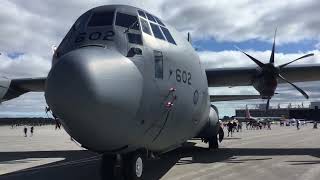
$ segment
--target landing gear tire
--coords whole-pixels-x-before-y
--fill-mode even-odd
[[[145,163],[146,159],[144,153],[139,151],[136,151],[136,152],[128,154],[125,158],[123,163],[124,169],[125,180],[142,180],[143,176],[143,172],[145,167]]]
[[[114,179],[115,177],[115,172],[116,156],[114,155],[107,155],[105,154],[103,155],[102,156],[100,170],[101,179],[103,180]]]
[[[213,136],[215,137],[210,138],[208,142],[209,146],[209,149],[218,149],[219,147],[218,140],[217,136]]]

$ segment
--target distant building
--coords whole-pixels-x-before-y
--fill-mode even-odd
[[[320,102],[311,102],[310,107],[310,109],[319,109],[320,105]]]
[[[310,106],[308,107],[304,105],[294,106],[291,105],[291,103],[286,107],[285,108],[281,108],[279,104],[277,107],[271,108],[267,111],[266,112],[266,108],[265,104],[260,104],[256,107],[259,107],[254,109],[249,109],[249,111],[252,117],[283,117],[287,119],[291,119],[293,118],[298,119],[315,120],[320,121],[320,102],[311,102]],[[245,109],[237,109],[235,113],[236,117],[245,117]]]

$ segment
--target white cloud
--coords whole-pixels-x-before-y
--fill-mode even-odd
[[[0,68],[1,76],[4,76],[9,78],[28,77],[45,77],[49,71],[51,64],[50,60],[35,54],[24,54],[14,59],[12,59],[5,54],[4,54],[0,56]]]
[[[51,45],[58,45],[75,20],[84,12],[96,6],[107,4],[128,4],[145,9],[159,16],[184,33],[188,31],[192,32],[193,40],[214,38],[220,41],[228,41],[237,42],[254,39],[266,41],[271,41],[275,28],[278,27],[277,42],[282,43],[287,43],[310,39],[319,41],[320,18],[320,1],[312,0],[280,1],[276,0],[262,1],[249,0],[225,1],[201,1],[187,0],[182,3],[180,0],[161,0],[157,1],[143,0],[132,1],[126,0],[117,1],[113,0],[71,0],[67,1],[45,0],[2,0],[0,7],[0,22],[1,26],[0,33],[0,75],[15,77],[46,76],[50,68],[51,50]],[[210,52],[199,52],[201,59],[210,67],[255,66],[248,58],[236,51]],[[277,53],[276,58],[276,63],[281,64],[302,55],[301,53],[291,54],[285,54]],[[249,51],[248,53],[265,62],[269,59],[270,51],[257,52]],[[318,44],[315,57],[303,60],[297,63],[319,62],[319,44]],[[6,55],[13,52],[21,52],[25,54],[13,60]],[[7,103],[13,103],[18,110],[22,98]],[[40,106],[35,103],[28,104],[36,109],[43,105],[44,100]],[[27,95],[22,97],[32,100],[37,95]],[[255,92],[243,88],[240,92]]]
[[[238,51],[220,51],[216,52],[212,51],[203,51],[198,53],[203,64],[207,67],[215,68],[230,67],[241,67],[256,66],[254,62],[250,60],[247,56],[242,53]],[[302,53],[289,53],[291,54],[277,53],[275,55],[275,66],[280,65],[289,62],[306,54],[310,53],[314,53],[315,55],[301,60],[293,63],[294,64],[309,64],[320,63],[320,50],[313,50],[313,51]],[[245,52],[249,54],[264,63],[266,63],[270,60],[271,51],[256,51],[250,50]]]

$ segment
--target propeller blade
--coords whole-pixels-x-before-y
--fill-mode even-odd
[[[275,46],[275,41],[276,37],[277,29],[275,31],[273,45],[270,59],[270,63],[274,64],[274,60]]]
[[[290,84],[296,89],[307,99],[310,97],[306,94],[306,92],[305,92],[301,89],[292,83],[290,82],[286,79],[280,74],[279,73],[278,77],[286,82]]]
[[[314,54],[312,53],[305,55],[294,60],[290,62],[280,65],[279,68],[281,69],[290,64],[294,62],[307,57],[314,56]]]
[[[267,102],[266,107],[266,111],[270,110],[269,109],[270,99],[268,99]]]
[[[238,50],[244,54],[257,64],[258,66],[262,68],[264,65],[265,64],[261,62],[255,58],[246,53],[239,48],[240,47],[235,46]]]

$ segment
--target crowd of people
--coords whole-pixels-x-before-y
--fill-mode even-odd
[[[242,132],[242,125],[245,124],[246,128],[246,130],[260,130],[264,129],[271,130],[272,121],[249,121],[243,122],[236,120],[229,120],[231,121],[226,121],[222,123],[222,127],[225,129],[226,128],[228,133],[227,137],[231,136],[232,137],[234,132]],[[307,122],[305,121],[301,121],[297,119],[293,119],[292,122],[290,120],[289,124],[288,124],[283,121],[280,121],[280,126],[284,126],[285,123],[287,125],[285,126],[296,126],[297,130],[299,130],[301,126],[303,126],[307,124]],[[312,122],[314,130],[315,129],[317,129],[317,121],[314,121]]]
[[[24,126],[23,130],[24,132],[24,137],[28,137],[28,130],[27,126]],[[34,132],[34,128],[32,125],[30,128],[30,137],[32,137]]]
[[[232,134],[236,131],[237,132],[241,131],[239,132],[242,132],[242,122],[239,122],[235,120],[233,121],[229,121],[228,123],[224,124],[224,127],[227,127],[228,131],[228,133],[227,137],[229,137],[231,135],[232,138]]]

